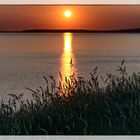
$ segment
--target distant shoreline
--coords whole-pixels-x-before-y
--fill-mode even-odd
[[[104,31],[90,30],[51,30],[37,29],[28,29],[30,30],[16,31],[0,31],[0,33],[63,33],[67,32],[76,33],[140,33],[140,29],[133,29],[119,30],[112,30],[108,31],[110,30]]]

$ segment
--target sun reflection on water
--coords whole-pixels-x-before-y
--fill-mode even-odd
[[[64,44],[63,48],[64,46],[63,53],[61,59],[61,70],[60,70],[63,77],[68,77],[74,74],[75,72],[76,74],[75,64],[75,60],[72,49],[72,33],[64,33],[63,38]]]

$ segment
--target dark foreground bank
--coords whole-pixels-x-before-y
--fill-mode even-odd
[[[65,82],[62,82],[63,78],[60,73],[60,76],[61,79],[57,85],[52,75],[47,79],[45,76],[44,79],[46,82],[46,87],[39,87],[36,91],[30,90],[33,98],[29,100],[23,102],[21,98],[22,96],[17,97],[14,95],[10,95],[10,99],[7,103],[1,102],[0,111],[0,134],[23,135],[31,135],[37,134],[41,135],[46,134],[53,135],[57,134],[58,135],[74,134],[79,135],[110,134],[140,134],[140,74],[136,74],[128,75],[122,61],[121,66],[116,70],[121,74],[118,76],[107,74],[107,78],[103,78],[97,75],[97,67],[91,74],[91,79],[86,80],[82,77],[73,76],[65,78]],[[99,81],[103,82],[105,86],[101,86]]]

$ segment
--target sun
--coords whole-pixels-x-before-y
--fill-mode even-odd
[[[65,10],[64,12],[64,16],[68,18],[72,16],[72,12],[69,10]]]

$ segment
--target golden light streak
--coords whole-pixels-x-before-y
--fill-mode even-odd
[[[64,48],[61,60],[61,70],[60,70],[62,75],[64,76],[62,77],[68,77],[74,74],[75,72],[76,74],[75,64],[75,60],[72,50],[72,33],[64,33]]]

